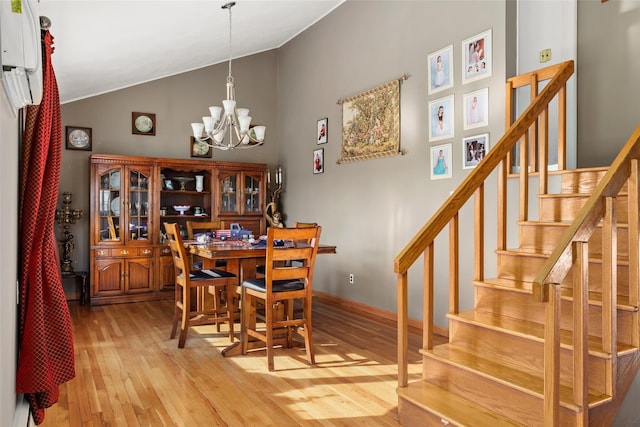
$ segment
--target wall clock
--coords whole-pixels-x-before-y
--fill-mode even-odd
[[[84,150],[88,151],[92,150],[92,129],[87,127],[67,126],[65,127],[66,143],[66,149],[77,150]]]
[[[205,142],[199,141],[194,138],[196,137],[191,136],[190,146],[191,150],[191,157],[208,158],[212,158],[212,148]]]
[[[133,112],[132,115],[132,133],[140,135],[156,135],[156,119],[155,114],[151,113]]]

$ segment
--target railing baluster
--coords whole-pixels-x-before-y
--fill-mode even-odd
[[[557,137],[558,145],[557,149],[558,151],[558,170],[566,170],[567,165],[566,164],[566,107],[567,103],[566,98],[566,83],[558,93],[558,133]]]
[[[560,407],[559,403],[560,347],[560,304],[561,300],[560,291],[560,284],[548,284],[544,285],[549,289],[549,297],[545,307],[544,352],[544,426],[559,426],[559,413]]]
[[[449,224],[449,312],[453,314],[459,314],[459,214],[455,214]]]
[[[630,175],[628,181],[628,232],[629,236],[628,240],[629,246],[628,252],[629,264],[629,303],[631,306],[638,307],[640,302],[640,233],[638,212],[640,211],[640,181],[639,159],[632,159],[630,166]],[[637,311],[635,315],[636,320],[632,329],[632,343],[636,348],[640,347],[640,320]]]
[[[507,160],[502,160],[498,167],[498,191],[497,222],[497,250],[505,250],[507,246],[507,176],[507,172],[510,168],[510,163],[507,163]]]
[[[538,120],[537,117],[533,124],[530,128],[530,132],[528,134],[530,137],[530,144],[528,145],[529,151],[528,153],[529,157],[528,159],[530,168],[529,169],[530,172],[534,172],[539,171],[540,167],[537,157],[538,135]],[[536,98],[538,94],[538,82],[539,82],[537,73],[531,73],[530,78],[530,101]]]
[[[397,302],[398,310],[397,317],[398,339],[397,349],[398,377],[398,385],[405,388],[408,384],[408,273],[397,274]]]
[[[524,221],[528,220],[528,199],[529,177],[529,167],[527,166],[529,162],[528,158],[529,156],[529,134],[525,133],[520,143],[520,163],[519,186],[520,191],[519,198],[519,220]]]
[[[505,130],[507,130],[512,126],[515,111],[514,110],[514,89],[512,81],[507,81],[505,91]],[[512,151],[509,151],[506,156],[506,169],[505,173],[510,175],[513,171],[512,166],[513,166]]]
[[[549,131],[548,127],[549,115],[549,110],[548,106],[540,116],[539,155],[539,175],[538,194],[547,194],[548,190],[548,137]]]
[[[483,183],[478,189],[475,196],[474,215],[474,280],[480,281],[484,280],[484,233],[484,191],[485,187]]]
[[[432,241],[424,252],[424,283],[423,308],[424,312],[423,317],[423,347],[428,350],[433,348],[434,307],[434,244]]]
[[[588,255],[588,242],[573,242],[573,303],[573,399],[575,404],[583,409],[577,416],[582,418],[582,423],[578,422],[577,425],[588,426],[588,384],[587,371],[588,349]]]
[[[602,335],[602,348],[604,352],[610,355],[611,359],[607,365],[608,375],[606,387],[607,393],[613,397],[615,392],[615,376],[617,361],[617,344],[616,340],[617,334],[617,225],[615,203],[616,198],[610,197],[605,197],[605,212],[602,225]]]

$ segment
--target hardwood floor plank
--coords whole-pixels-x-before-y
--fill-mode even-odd
[[[254,351],[245,356],[225,358],[220,353],[230,343],[224,325],[219,334],[212,325],[191,328],[184,350],[177,348],[177,339],[169,340],[172,315],[172,301],[154,301],[140,303],[91,306],[70,305],[74,326],[76,378],[61,386],[59,403],[47,410],[43,426],[97,427],[110,426],[287,426],[397,426],[397,400],[396,327],[389,322],[378,322],[314,300],[314,331],[316,366],[308,366],[304,348],[276,349],[275,372],[268,372],[265,351]],[[420,334],[409,335],[409,373],[411,382],[421,377]]]

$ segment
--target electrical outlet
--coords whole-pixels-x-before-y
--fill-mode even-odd
[[[354,284],[354,274],[349,274],[349,282],[350,284]]]
[[[542,63],[547,62],[551,60],[552,53],[551,49],[545,49],[539,52],[539,62]]]

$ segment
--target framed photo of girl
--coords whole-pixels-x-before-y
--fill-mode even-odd
[[[324,149],[320,148],[313,151],[313,157],[314,155],[313,164],[313,173],[315,174],[319,174],[324,172]]]
[[[453,87],[454,83],[453,68],[453,44],[428,55],[428,94],[432,94]]]
[[[451,178],[452,174],[451,167],[452,147],[452,143],[443,144],[441,145],[433,146],[429,149],[431,153],[430,158],[431,180]]]
[[[464,130],[487,126],[488,126],[488,88],[483,89],[463,95],[463,107]]]
[[[317,144],[322,144],[327,143],[328,139],[328,118],[324,118],[322,119],[317,121],[317,131],[316,140]]]
[[[462,141],[463,165],[463,169],[470,169],[475,168],[484,157],[489,149],[489,133],[478,135],[463,138]]]
[[[462,78],[463,84],[491,76],[492,70],[492,32],[490,28],[484,32],[475,35],[467,39],[462,42]]]
[[[440,98],[429,102],[429,141],[436,141],[453,137],[454,135],[454,94],[446,97]]]

